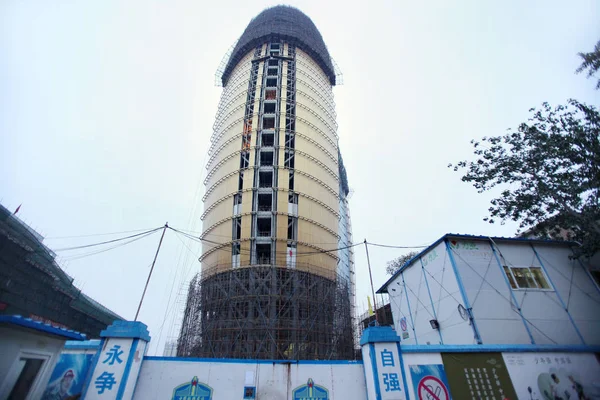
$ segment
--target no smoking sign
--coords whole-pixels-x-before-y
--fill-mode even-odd
[[[419,400],[449,400],[450,398],[449,393],[447,388],[441,380],[436,377],[432,376],[427,376],[422,378],[418,385],[418,392]]]

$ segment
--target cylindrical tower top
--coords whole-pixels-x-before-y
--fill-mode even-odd
[[[308,54],[321,68],[329,79],[331,85],[336,85],[336,77],[330,55],[319,31],[311,19],[299,10],[290,6],[279,5],[265,10],[252,19],[237,43],[225,68],[222,78],[223,87],[225,86],[234,68],[241,59],[257,45],[279,39],[294,44]]]

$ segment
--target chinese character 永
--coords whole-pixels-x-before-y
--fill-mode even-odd
[[[122,347],[118,345],[114,345],[106,354],[107,358],[103,361],[103,363],[107,363],[112,366],[115,362],[122,363],[122,361],[120,357],[123,353],[123,351],[119,349]]]
[[[381,358],[382,366],[384,367],[388,366],[395,367],[393,354],[392,352],[387,350],[388,349],[384,349],[381,353]]]
[[[386,392],[391,391],[400,391],[400,384],[397,373],[384,373],[383,376],[384,376],[384,380],[383,381],[386,387],[385,390]]]
[[[95,381],[95,385],[98,390],[98,394],[103,394],[106,389],[111,390],[112,390],[113,385],[117,383],[114,377],[114,374],[112,373],[103,372],[101,375],[99,375]]]

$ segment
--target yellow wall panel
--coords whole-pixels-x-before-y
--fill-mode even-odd
[[[206,215],[203,220],[203,230],[208,228],[217,222],[232,215],[233,205],[233,196],[229,196],[223,201],[219,203],[210,211]]]
[[[288,216],[286,215],[277,215],[276,218],[277,223],[276,230],[276,237],[279,239],[287,239],[287,230]]]
[[[298,225],[298,241],[308,243],[326,249],[336,248],[337,246],[338,238],[330,232],[311,222],[299,218]]]
[[[338,226],[339,221],[337,216],[327,209],[322,205],[306,197],[300,196],[298,204],[298,215],[315,220],[322,224],[333,231],[337,232]]]
[[[295,147],[298,150],[311,155],[323,163],[327,166],[333,171],[337,174],[338,172],[338,164],[331,158],[334,157],[337,161],[337,153],[326,153],[326,151],[304,137],[304,135],[300,135],[296,134]]]
[[[241,266],[245,266],[250,265],[250,245],[251,245],[250,241],[245,241],[240,244],[241,249],[240,260],[240,264]]]
[[[214,154],[211,158],[207,164],[207,171],[209,171],[222,159],[233,153],[239,152],[241,148],[242,138],[241,133],[235,135],[235,139],[230,142],[225,144],[225,141],[216,149]]]
[[[215,186],[211,193],[206,196],[205,205],[208,205],[213,203],[217,200],[230,194],[237,191],[238,182],[238,178],[237,174],[233,174],[235,175],[229,177],[222,182]]]
[[[318,199],[327,205],[331,208],[335,210],[339,209],[338,196],[335,194],[333,194],[323,186],[321,184],[302,174],[297,170],[295,174],[295,187],[299,189],[297,190],[310,196]],[[332,189],[338,189],[337,187]]]
[[[289,187],[289,169],[281,168],[278,171],[278,182],[277,186],[280,190],[281,189],[287,190]],[[280,160],[282,156],[281,155]],[[287,193],[286,196],[287,198]]]
[[[232,155],[220,165],[209,172],[211,175],[207,183],[209,185],[220,180],[225,176],[235,171],[239,170],[240,164],[240,156],[241,155],[237,154]]]
[[[302,153],[296,153],[295,158],[295,168],[305,172],[321,180],[328,186],[333,189],[339,188],[339,183],[336,176],[331,174],[335,172],[332,170],[328,171],[324,166],[317,163],[311,159],[306,158]]]
[[[327,150],[330,154],[337,154],[337,148],[334,139],[328,140],[326,136],[316,131],[309,125],[303,121],[297,120],[296,123],[296,130],[306,136],[312,139],[318,143]]]
[[[332,141],[337,142],[337,139],[335,135],[335,127],[326,125],[323,120],[301,106],[296,106],[296,116],[307,121],[314,126],[317,127],[320,132],[315,133],[327,135]],[[316,128],[311,127],[313,131]],[[319,110],[312,110],[317,112]]]

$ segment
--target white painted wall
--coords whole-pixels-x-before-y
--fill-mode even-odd
[[[443,344],[476,344],[473,331],[468,321],[463,320],[458,312],[458,306],[463,303],[461,295],[449,257],[446,251],[444,241],[423,255],[393,281],[388,286],[392,311],[394,318],[395,328],[402,340],[402,344],[440,344],[443,339]],[[406,318],[408,328],[409,338],[403,338],[400,324],[401,318]],[[440,325],[440,331],[432,329],[429,321],[434,318],[435,314]],[[429,285],[431,296],[430,300],[425,279]]]
[[[583,344],[569,318],[570,314],[588,345],[600,344],[600,315],[597,311],[600,304],[600,293],[579,262],[568,259],[571,252],[569,247],[556,244],[534,245],[541,259],[547,275],[555,286],[556,290],[512,289],[505,282],[504,275],[492,251],[491,241],[485,240],[470,240],[458,239],[452,241],[452,252],[466,293],[473,310],[474,318],[484,344],[531,344],[525,325],[526,323],[536,344]],[[518,267],[541,266],[529,242],[501,241],[496,240],[495,244],[501,264]],[[569,315],[564,309],[558,295],[568,304]],[[519,307],[525,319],[525,324],[518,311]]]
[[[41,334],[37,334],[25,329],[8,327],[0,327],[0,399],[7,398],[20,372],[16,367],[20,357],[37,358],[43,358],[45,361],[28,395],[27,400],[34,400],[40,398],[45,389],[51,374],[58,359],[65,340]]]
[[[541,260],[558,293],[568,307],[569,312],[587,345],[600,345],[600,291],[579,261],[568,259],[570,253],[566,248],[544,245],[534,245]],[[573,334],[567,339],[581,345],[580,341],[575,342]],[[556,330],[556,323],[553,327],[552,333]]]
[[[263,400],[290,399],[292,390],[307,383],[308,379],[312,378],[315,384],[328,388],[330,399],[367,399],[363,363],[346,362],[339,364],[313,363],[287,364],[202,361],[178,359],[160,359],[144,358],[134,395],[134,400],[168,399],[172,397],[173,389],[181,384],[191,381],[196,375],[200,382],[207,384],[213,389],[213,399],[242,399],[247,370],[254,373],[258,399]]]
[[[488,241],[478,240],[450,239],[450,247],[458,269],[462,283],[470,303],[475,322],[484,344],[532,344],[522,319],[515,307],[511,307],[512,295],[512,289],[506,284],[503,271],[499,265]],[[527,263],[531,263],[531,255],[521,246],[509,245],[506,249],[519,250],[510,256],[518,264],[527,258]],[[502,252],[506,257],[505,250],[501,247]],[[517,300],[522,303],[517,295]]]

